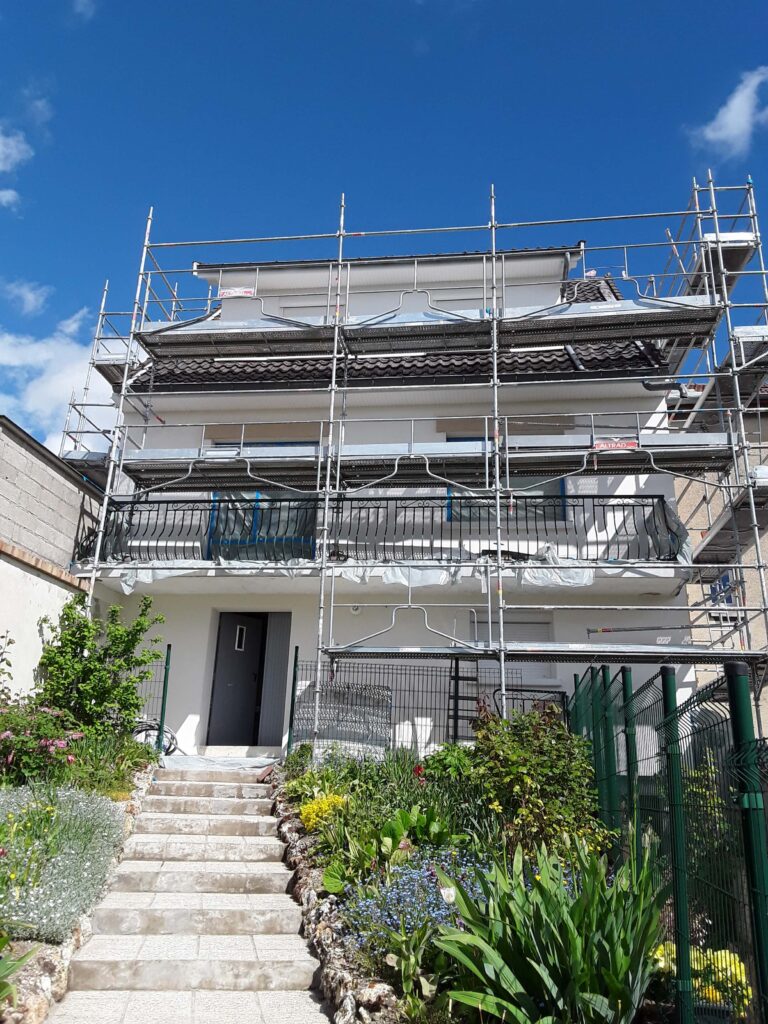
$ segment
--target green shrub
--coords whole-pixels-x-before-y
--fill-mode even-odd
[[[77,744],[74,760],[66,765],[62,778],[65,784],[92,791],[117,799],[132,790],[135,773],[156,762],[158,756],[155,749],[128,736],[113,735],[97,732],[88,732]]]
[[[284,774],[287,781],[297,778],[303,774],[312,764],[313,749],[311,744],[307,743],[302,743],[296,749],[291,751],[286,757],[284,763]]]
[[[473,774],[485,791],[487,805],[503,817],[509,848],[514,849],[520,844],[528,854],[534,854],[543,843],[555,851],[565,836],[581,837],[599,850],[608,845],[610,835],[598,819],[594,773],[587,742],[571,733],[555,710],[543,711],[513,712],[508,720],[486,713],[481,715],[475,726],[476,740],[473,755]]]
[[[445,744],[427,757],[423,765],[428,780],[440,779],[463,780],[471,775],[473,767],[473,751],[465,745],[457,744]]]
[[[655,882],[654,858],[647,844],[640,864],[633,854],[610,876],[607,858],[596,854],[581,840],[565,848],[569,859],[564,861],[540,847],[533,870],[526,866],[522,848],[517,849],[510,871],[503,862],[478,879],[483,896],[473,899],[460,884],[439,873],[444,887],[452,889],[464,928],[443,927],[435,943],[456,965],[461,974],[455,989],[448,993],[453,1000],[496,1018],[524,1024],[543,1020],[589,1024],[630,1024],[641,1005],[655,968],[650,956],[662,937],[660,914],[664,899]]]
[[[40,705],[26,696],[12,696],[6,689],[0,692],[0,781],[12,785],[23,785],[31,781],[43,780],[54,782],[61,780],[77,755],[76,751],[83,734],[76,726],[71,716],[63,711]]]
[[[417,847],[425,845],[433,846],[456,845],[466,840],[468,836],[451,834],[449,826],[439,818],[434,807],[430,806],[424,810],[415,804],[409,811],[399,810],[380,827],[370,822],[363,828],[351,829],[339,815],[336,820],[330,822],[323,835],[323,846],[330,851],[331,857],[323,875],[323,883],[328,892],[341,893],[347,885],[358,882],[365,876],[388,864],[403,864]]]
[[[157,648],[161,638],[151,639],[146,647],[141,646],[147,632],[163,619],[161,615],[150,616],[151,597],[142,597],[138,617],[128,624],[122,623],[120,606],[109,607],[106,622],[86,615],[84,595],[78,595],[65,605],[56,624],[44,617],[40,624],[49,631],[40,661],[41,682],[38,690],[42,704],[66,710],[82,725],[104,732],[131,733],[144,704],[139,691],[140,684],[152,676],[151,664],[160,658]]]
[[[14,832],[8,839],[11,844],[0,858],[0,919],[24,923],[12,926],[11,934],[17,938],[30,938],[58,944],[67,938],[81,914],[91,909],[104,888],[110,863],[123,839],[123,813],[121,808],[106,798],[72,789],[53,791],[33,791],[28,788],[0,789],[0,822],[7,822],[9,814],[16,820],[30,817],[33,828]],[[17,872],[4,868],[3,863],[18,863],[31,848],[38,863],[33,878],[21,879]],[[45,814],[51,820],[45,833]]]

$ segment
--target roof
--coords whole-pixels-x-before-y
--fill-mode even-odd
[[[217,358],[214,354],[207,356],[187,356],[154,360],[152,367],[134,380],[134,387],[140,390],[142,378],[156,390],[177,390],[195,386],[231,388],[276,388],[306,384],[315,387],[322,381],[331,381],[332,358],[293,358],[250,361],[247,357]],[[503,382],[596,376],[621,375],[647,376],[666,372],[667,364],[660,350],[653,342],[638,343],[629,341],[620,343],[579,344],[577,351],[566,343],[545,348],[511,349],[499,353],[499,376]],[[453,351],[352,356],[340,361],[339,370],[347,386],[367,387],[396,382],[414,385],[481,382],[490,379],[492,372],[492,357],[489,349],[478,351]]]

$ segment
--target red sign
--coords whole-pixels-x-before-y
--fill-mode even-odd
[[[596,440],[593,447],[596,450],[608,451],[637,449],[640,445],[636,439],[628,438],[605,438]]]

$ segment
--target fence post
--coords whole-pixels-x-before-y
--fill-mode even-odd
[[[453,659],[453,700],[452,723],[452,741],[454,744],[458,742],[459,720],[459,705],[460,683],[460,667],[459,658]],[[503,702],[503,694],[502,697],[502,709],[504,705]]]
[[[619,821],[619,807],[614,717],[612,703],[610,699],[611,673],[609,665],[603,665],[601,669],[602,684],[601,689],[603,708],[602,724],[603,728],[603,761],[605,773],[605,789],[607,818],[610,829],[618,827]]]
[[[637,788],[638,784],[636,731],[633,692],[632,671],[629,666],[622,666],[621,670],[625,731],[625,753],[627,765],[627,818],[634,832],[637,863],[642,863],[642,832],[639,821]]]
[[[171,659],[172,645],[168,644],[166,648],[161,706],[158,731],[156,741],[156,750],[161,755],[164,751],[164,733],[166,717],[169,679],[169,674]]]
[[[734,752],[739,760],[738,787],[751,913],[755,960],[761,1019],[765,1023],[768,1019],[768,855],[765,812],[758,763],[752,712],[750,680],[748,666],[743,661],[726,662],[725,667],[734,746]]]
[[[670,807],[670,838],[673,902],[674,906],[677,971],[676,981],[678,1017],[680,1024],[693,1024],[693,991],[691,971],[691,943],[690,932],[684,802],[682,776],[682,767],[677,710],[677,692],[675,670],[670,666],[662,666],[661,675],[664,718],[660,732],[660,741],[664,744]]]
[[[606,822],[605,777],[603,762],[603,752],[601,748],[601,743],[603,734],[602,725],[602,694],[598,676],[598,669],[591,666],[590,671],[591,705],[591,735],[593,759],[598,797],[598,809],[600,818]]]
[[[574,673],[574,688],[572,709],[568,723],[570,730],[577,735],[581,735],[582,730],[580,708],[580,677],[578,673]]]
[[[293,744],[294,720],[298,673],[299,651],[299,647],[297,644],[294,649],[294,656],[292,678],[291,698],[290,702],[289,721],[287,744],[287,753],[291,753]]]

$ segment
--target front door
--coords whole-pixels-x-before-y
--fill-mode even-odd
[[[208,745],[233,746],[251,746],[257,744],[261,707],[265,640],[267,616],[257,614],[221,613],[220,617],[207,740]]]

